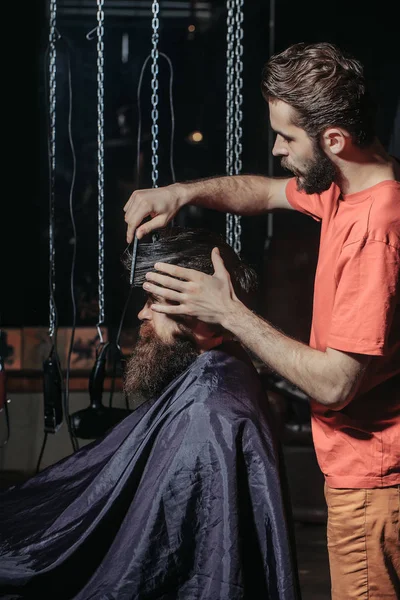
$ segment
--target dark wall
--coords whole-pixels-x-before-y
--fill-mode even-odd
[[[5,87],[8,104],[6,119],[11,136],[6,152],[10,165],[5,174],[4,188],[9,190],[2,201],[5,230],[2,236],[4,265],[1,298],[1,320],[7,326],[47,325],[48,319],[48,181],[46,126],[45,52],[47,44],[46,2],[39,2],[24,11],[25,32],[21,31],[19,41],[20,59],[13,59]],[[56,296],[61,326],[71,324],[70,277],[72,231],[69,210],[69,198],[72,164],[68,141],[68,63],[70,59],[73,90],[73,135],[78,167],[73,204],[77,226],[78,256],[75,278],[75,289],[79,299],[78,324],[96,323],[97,266],[96,183],[96,44],[85,39],[91,22],[63,23],[60,19],[59,26],[64,39],[58,48],[57,204],[56,208],[57,264]],[[215,2],[214,20],[208,29],[189,38],[186,22],[162,22],[160,49],[169,55],[174,65],[174,98],[176,115],[175,166],[178,181],[225,173],[225,20],[222,2]],[[119,257],[125,246],[125,227],[121,209],[136,185],[137,84],[143,61],[150,49],[150,22],[117,23],[114,19],[105,30],[105,68],[106,270],[107,322],[111,325],[118,322],[127,290]],[[400,87],[398,50],[391,4],[381,14],[360,4],[307,2],[297,3],[292,0],[276,3],[276,51],[296,41],[333,41],[363,59],[379,106],[378,133],[387,147],[394,137],[394,122]],[[274,219],[274,238],[265,250],[266,218],[243,218],[243,256],[258,270],[263,284],[259,310],[289,333],[303,339],[307,337],[311,310],[312,286],[318,243],[318,224],[299,214],[275,214]],[[260,73],[269,51],[269,7],[267,2],[247,1],[245,6],[244,73],[243,172],[267,174],[268,168],[267,112],[260,93]],[[168,70],[163,65],[160,78],[160,186],[171,182],[168,151],[170,130],[168,98]],[[143,81],[142,102],[143,133],[142,148],[144,167],[139,187],[150,186],[150,85],[148,72]],[[186,214],[187,224],[208,226],[224,233],[224,216],[205,210]],[[124,65],[120,59],[121,34],[126,30],[130,33],[130,61]],[[195,128],[204,132],[204,144],[195,147],[186,142],[187,134]],[[126,118],[123,128],[117,120],[122,113]],[[275,174],[281,174],[279,166],[275,163]]]

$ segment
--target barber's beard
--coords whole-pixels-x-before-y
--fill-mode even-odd
[[[335,165],[323,151],[317,141],[314,146],[314,156],[306,162],[302,168],[301,172],[293,166],[292,167],[284,157],[281,161],[281,166],[293,172],[296,178],[298,191],[303,191],[308,194],[319,194],[328,189],[337,177],[337,173]]]
[[[135,347],[133,354],[127,362],[124,380],[124,390],[126,394],[137,394],[147,399],[158,397],[169,384],[189,367],[199,355],[199,351],[194,341],[186,336],[176,336],[172,343],[168,344],[162,341],[155,333],[151,325],[146,324],[141,327],[139,340]]]

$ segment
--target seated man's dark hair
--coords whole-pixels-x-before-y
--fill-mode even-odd
[[[138,242],[137,258],[133,285],[140,288],[145,281],[145,274],[150,271],[154,271],[154,263],[160,262],[178,265],[187,268],[196,270],[212,275],[214,270],[211,258],[211,253],[214,247],[218,248],[226,268],[230,275],[235,292],[239,299],[247,303],[257,288],[257,276],[254,270],[240,259],[232,247],[218,234],[209,230],[174,227],[160,230],[155,234],[155,240],[149,243],[145,242]],[[129,273],[131,268],[131,251],[124,253],[123,262]]]

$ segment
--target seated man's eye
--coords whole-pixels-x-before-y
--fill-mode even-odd
[[[162,303],[164,300],[160,297],[156,296],[152,294],[149,294],[148,297],[148,302],[149,304]]]

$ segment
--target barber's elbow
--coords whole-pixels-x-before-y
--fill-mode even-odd
[[[351,398],[338,398],[340,399],[334,400],[328,404],[329,409],[330,409],[334,411],[339,411],[349,404],[351,400]]]
[[[344,408],[352,399],[353,395],[350,388],[346,386],[335,386],[327,391],[324,397],[323,404],[331,410],[338,411]]]

